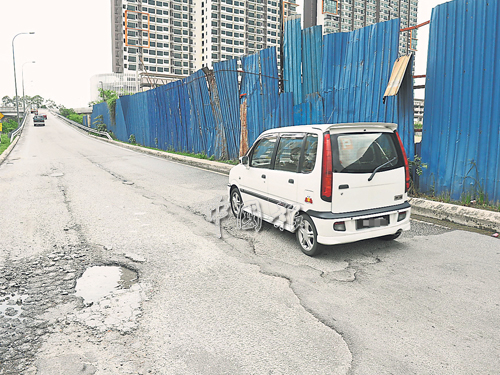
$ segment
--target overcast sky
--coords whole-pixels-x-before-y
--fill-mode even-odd
[[[35,35],[18,35],[15,40],[15,54],[18,83],[18,94],[22,97],[22,72],[24,72],[24,84],[25,94],[30,96],[39,95],[46,99],[50,99],[69,108],[86,106],[90,100],[90,77],[97,74],[111,73],[111,6],[109,0],[20,0],[16,1],[0,0],[1,9],[0,28],[0,98],[6,95],[15,96],[12,48],[12,40],[17,33],[34,31]],[[425,74],[428,33],[428,25],[419,30],[418,51],[416,55],[416,74]],[[439,0],[419,0],[418,23],[429,20],[432,8],[445,1]],[[423,90],[417,90],[416,97],[423,97]]]

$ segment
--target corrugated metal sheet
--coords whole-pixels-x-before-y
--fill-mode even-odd
[[[345,59],[347,49],[347,45],[351,37],[351,33],[336,33],[325,35],[323,45],[322,83],[321,90],[324,101],[324,123],[331,123],[335,120],[333,118],[334,110],[334,98],[337,90],[340,86],[341,78],[344,72],[346,62]]]
[[[407,154],[410,159],[414,157],[413,124],[413,83],[411,75],[405,76],[404,89],[400,90],[397,96],[388,98],[383,102],[384,92],[389,81],[393,65],[398,57],[400,19],[398,19],[376,24],[347,33],[328,34],[324,36],[323,63],[323,74],[321,94],[324,99],[324,123],[363,122],[393,122],[398,124],[398,128]]]
[[[261,100],[261,84],[259,75],[260,71],[259,62],[259,53],[242,57],[242,71],[243,69],[240,91],[241,100],[246,100],[247,104],[247,118],[248,138],[249,144],[252,144],[258,136],[263,128],[262,120],[263,118]]]
[[[277,65],[277,55],[276,48],[272,47],[259,52],[260,58],[260,75],[262,87],[262,96],[263,116],[264,114],[263,122],[264,126],[263,130],[279,127],[281,126],[279,121],[280,119],[277,113],[279,105],[279,79]]]
[[[302,103],[307,95],[314,93],[318,93],[320,91],[321,83],[322,65],[323,61],[322,57],[323,45],[322,26],[315,26],[302,30],[302,66],[303,86],[302,91],[303,97],[301,101]]]
[[[396,95],[399,91],[401,85],[409,64],[412,55],[408,55],[406,56],[402,56],[395,61],[390,78],[384,94],[384,97]]]
[[[334,82],[333,102],[325,102],[325,117],[333,122],[385,121],[390,122],[398,122],[395,109],[396,98],[389,98],[384,105],[383,100],[383,94],[389,79],[392,67],[398,57],[399,35],[399,18],[359,29],[349,33],[347,39],[333,37],[334,41],[325,43],[324,64],[327,67],[339,62],[335,55],[343,45],[346,50],[341,53],[344,57],[342,62],[340,76],[337,68],[330,71],[325,67],[324,73],[328,76],[330,74],[337,75],[339,79],[325,78],[329,82]],[[330,35],[325,35],[325,39],[332,38]],[[326,51],[326,46],[333,49]]]
[[[240,91],[241,101],[246,101],[247,105],[247,116],[248,138],[250,145],[262,131],[273,128],[290,125],[291,117],[284,113],[283,108],[291,108],[292,95],[285,95],[282,99],[279,93],[279,79],[277,67],[277,59],[275,47],[263,50],[253,55],[242,57],[242,64],[243,71]]]
[[[420,181],[422,190],[437,194],[450,195],[452,199],[459,199],[463,196],[469,195],[478,199],[481,194],[486,194],[491,201],[500,201],[500,24],[500,5],[498,0],[456,0],[438,6],[433,9],[430,26],[422,146],[422,161],[428,164]]]
[[[191,125],[189,130],[188,137],[191,141],[188,149],[192,152],[197,153],[205,152],[209,156],[214,155],[219,158],[222,156],[221,150],[215,150],[215,134],[216,126],[211,104],[210,95],[208,88],[205,72],[203,70],[199,70],[186,79],[186,83],[192,104],[191,121]]]
[[[279,97],[279,109],[278,114],[279,120],[278,122],[280,127],[289,126],[294,125],[293,112],[293,93],[281,93]]]
[[[414,104],[413,77],[413,70],[414,58],[412,55],[408,63],[408,68],[403,77],[396,97],[397,101],[397,116],[398,132],[403,143],[407,156],[410,160],[414,160],[415,151],[414,122],[414,113],[413,108]]]
[[[107,123],[108,129],[111,122],[111,121],[107,103],[103,102],[104,103],[100,103],[93,106],[93,110],[91,116],[91,122],[90,127],[96,129],[96,124],[95,126],[96,119],[97,117],[102,115],[103,117],[103,121],[106,125]]]
[[[225,139],[221,140],[221,144],[227,143],[224,152],[226,153],[225,158],[236,159],[239,154],[239,146],[240,134],[239,89],[237,67],[237,60],[233,59],[214,64],[214,72],[222,113],[223,133],[220,134]]]
[[[118,99],[116,109],[116,124],[111,123],[109,116],[104,119],[120,140],[127,141],[132,133],[140,144],[167,150],[203,152],[210,156],[235,158],[239,154],[241,134],[241,108],[246,109],[247,138],[250,145],[262,131],[271,128],[294,125],[326,122],[369,121],[384,121],[399,122],[400,129],[411,129],[411,133],[403,134],[404,142],[411,142],[413,128],[404,124],[412,122],[413,108],[411,85],[405,84],[405,79],[398,96],[382,103],[383,90],[389,79],[390,69],[397,56],[399,22],[393,21],[368,27],[351,33],[331,34],[326,36],[323,43],[320,26],[300,31],[300,19],[293,19],[286,24],[284,73],[285,77],[285,93],[279,93],[279,82],[276,49],[272,48],[260,51],[253,55],[242,57],[241,83],[239,84],[236,59],[215,64],[213,72],[205,68],[184,79],[152,90]],[[104,104],[94,107],[93,117],[101,113],[108,114]]]
[[[284,84],[284,92],[293,94],[294,105],[302,102],[302,78],[301,74],[302,58],[302,36],[301,21],[299,16],[292,16],[285,22],[283,55],[284,54],[283,68]]]

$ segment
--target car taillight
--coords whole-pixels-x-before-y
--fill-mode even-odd
[[[324,136],[323,146],[322,167],[321,192],[321,198],[326,201],[331,201],[332,197],[332,170],[333,166],[332,159],[332,152],[331,147],[330,134],[326,133]]]
[[[408,192],[410,185],[410,178],[409,165],[408,161],[404,148],[403,144],[399,135],[397,131],[394,133],[396,133],[402,152],[404,160],[405,166],[405,192]]]

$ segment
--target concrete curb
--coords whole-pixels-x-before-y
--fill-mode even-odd
[[[500,232],[500,213],[491,211],[462,206],[427,200],[419,198],[411,198],[410,203],[412,207],[412,213],[422,216],[437,219],[480,229],[489,230],[496,232]]]
[[[106,139],[89,134],[90,136],[106,142],[110,143],[132,150],[143,153],[162,158],[200,168],[209,170],[228,175],[230,170],[234,167],[234,165],[203,159],[196,158],[182,155],[175,154],[164,151],[153,150],[139,146],[124,143]]]

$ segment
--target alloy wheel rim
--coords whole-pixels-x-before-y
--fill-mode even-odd
[[[300,239],[300,243],[303,248],[308,251],[311,250],[314,245],[314,233],[312,229],[312,227],[307,221],[303,221],[300,227],[299,231]]]
[[[233,212],[238,215],[241,207],[241,200],[237,192],[235,190],[232,195],[232,206]]]

